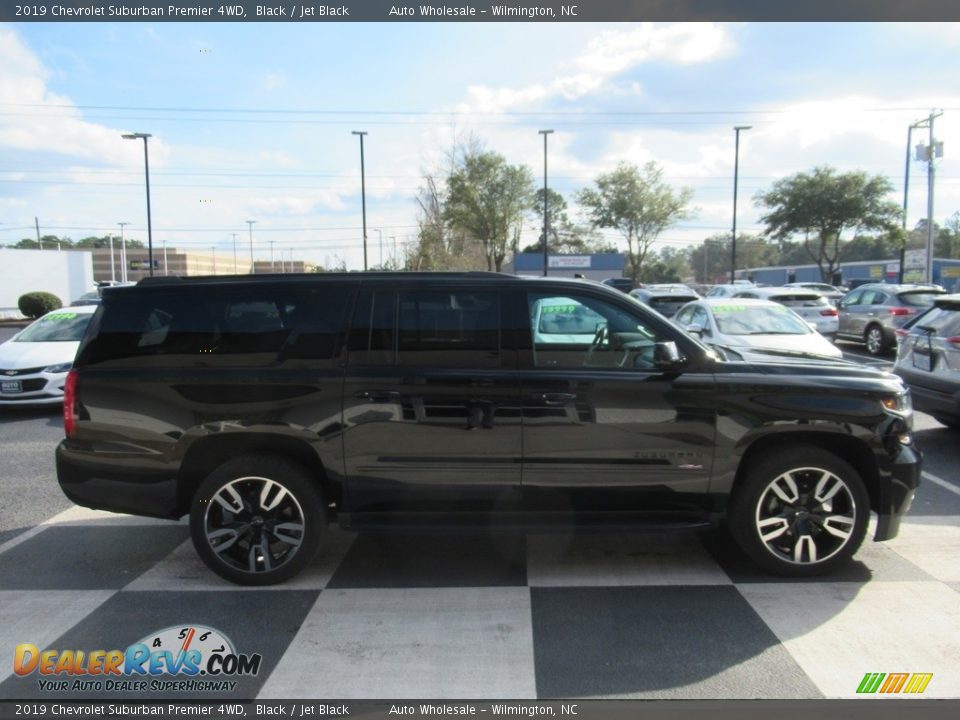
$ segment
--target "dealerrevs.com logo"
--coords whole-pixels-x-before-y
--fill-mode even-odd
[[[924,692],[933,677],[933,673],[866,673],[857,689],[857,694],[920,694]]]
[[[231,691],[236,689],[238,676],[256,676],[260,669],[262,657],[259,653],[248,654],[238,653],[233,643],[222,632],[199,624],[170,627],[149,635],[122,650],[40,649],[36,644],[24,643],[16,646],[14,654],[14,671],[17,676],[26,677],[37,674],[40,691],[172,691],[176,692]]]

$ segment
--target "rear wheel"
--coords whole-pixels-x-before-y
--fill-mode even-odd
[[[315,556],[325,528],[325,514],[318,484],[301,465],[280,456],[248,455],[236,458],[220,466],[203,481],[195,493],[190,515],[191,536],[197,552],[211,570],[229,581],[244,585],[269,585],[284,581],[299,573]]]
[[[737,490],[731,502],[729,517],[730,530],[740,547],[761,567],[775,574],[797,577],[824,574],[847,562],[864,540],[869,514],[869,499],[862,479],[850,465],[833,454],[814,447],[799,447],[760,458]]]
[[[883,331],[880,326],[873,324],[868,327],[865,333],[864,340],[867,350],[871,355],[878,356],[885,352],[887,345]]]

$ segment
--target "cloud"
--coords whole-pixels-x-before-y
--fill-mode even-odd
[[[128,129],[113,128],[83,120],[80,112],[69,99],[48,91],[47,84],[50,73],[12,30],[0,27],[0,105],[13,106],[11,113],[0,116],[0,147],[19,150],[43,151],[133,166],[142,163],[142,151],[132,143],[122,141],[120,134]],[[159,165],[163,164],[167,152],[161,143],[151,141],[151,158]]]
[[[642,23],[630,29],[605,32],[590,41],[585,51],[571,60],[569,66],[571,71],[545,84],[537,83],[522,88],[475,86],[468,87],[466,100],[456,108],[458,112],[483,112],[494,113],[538,104],[551,99],[560,98],[570,101],[601,91],[619,93],[617,87],[610,87],[610,81],[627,71],[648,62],[684,64],[702,63],[721,57],[732,51],[732,41],[725,27],[712,23],[684,23],[669,25]],[[641,88],[634,82],[629,85],[629,93],[640,94]]]

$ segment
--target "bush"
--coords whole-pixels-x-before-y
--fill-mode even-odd
[[[54,294],[42,291],[37,291],[23,294],[18,300],[18,306],[21,313],[28,318],[34,319],[54,310],[61,308],[62,304],[61,300]]]

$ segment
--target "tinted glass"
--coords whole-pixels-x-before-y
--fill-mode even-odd
[[[931,306],[936,298],[940,293],[918,292],[912,292],[908,293],[902,293],[898,296],[901,302],[905,305],[919,307]]]
[[[301,317],[308,309],[303,296],[290,289],[251,288],[216,291],[207,288],[191,287],[123,295],[112,299],[106,306],[97,337],[85,351],[85,362],[120,362],[136,358],[146,364],[219,365],[268,364],[275,361]],[[310,347],[309,334],[295,356],[303,358]],[[313,350],[327,352],[320,342]]]
[[[364,290],[359,293],[351,327],[349,350],[349,363],[354,366],[371,365],[393,365],[395,361],[396,315],[396,294],[392,291],[378,291]]]
[[[912,327],[913,332],[928,332],[931,328],[937,336],[948,337],[960,335],[960,310],[934,307],[919,317]]]
[[[782,304],[788,307],[811,307],[830,306],[829,302],[825,297],[817,295],[779,295],[775,296],[770,296],[768,299]]]
[[[398,294],[398,334],[397,361],[399,365],[414,365],[464,367],[499,367],[499,293],[487,291],[432,291],[406,291]]]
[[[75,342],[81,340],[93,314],[85,313],[75,313],[66,309],[61,311],[55,311],[46,315],[35,322],[27,328],[16,337],[16,342]]]

